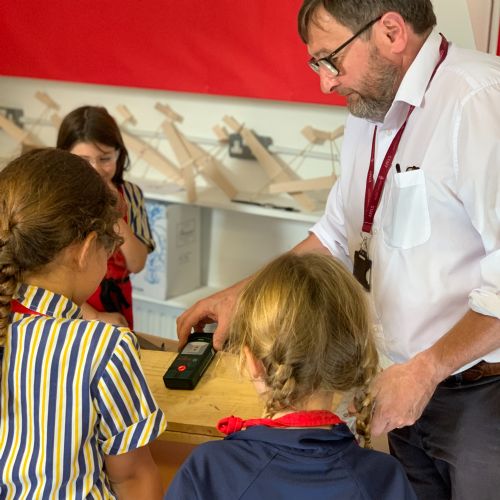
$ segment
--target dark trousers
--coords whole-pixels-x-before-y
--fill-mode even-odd
[[[402,462],[419,500],[500,500],[500,376],[487,377],[475,382],[462,382],[458,375],[450,377],[440,384],[421,417],[414,425],[395,430],[389,433],[389,445],[391,453]]]

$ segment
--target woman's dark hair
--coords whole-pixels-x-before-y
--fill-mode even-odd
[[[104,107],[92,106],[82,106],[70,112],[63,120],[60,126],[57,139],[57,147],[64,150],[69,151],[79,142],[93,143],[96,147],[100,144],[114,148],[118,151],[118,157],[116,161],[116,171],[112,181],[116,185],[123,184],[123,172],[128,168],[129,162],[129,156],[124,144],[122,136],[118,126],[115,120]]]

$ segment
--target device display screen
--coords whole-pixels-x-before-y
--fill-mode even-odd
[[[202,355],[205,351],[206,349],[210,347],[210,343],[208,342],[194,341],[193,342],[189,342],[184,348],[181,353],[181,354],[188,355]]]

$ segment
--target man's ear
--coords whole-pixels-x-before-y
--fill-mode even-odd
[[[93,250],[97,242],[97,234],[95,231],[91,231],[86,237],[81,244],[80,244],[76,254],[76,263],[80,271],[83,271],[87,268],[89,261],[93,256]]]
[[[384,14],[381,19],[379,33],[382,35],[379,38],[385,49],[390,51],[393,54],[399,54],[404,51],[408,43],[408,31],[410,28],[399,13],[390,11]]]
[[[258,380],[263,379],[266,373],[264,366],[261,360],[259,360],[253,355],[248,347],[244,346],[243,348],[245,356],[246,362],[246,367],[250,376],[252,380]]]

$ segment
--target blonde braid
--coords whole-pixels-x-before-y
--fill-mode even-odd
[[[266,370],[265,382],[269,389],[268,397],[266,400],[266,415],[271,416],[278,412],[288,408],[293,408],[297,389],[296,382],[293,373],[293,367],[287,364],[272,363]]]
[[[371,437],[371,421],[373,410],[374,400],[370,392],[371,383],[376,375],[378,371],[379,364],[378,353],[371,337],[367,336],[365,339],[363,350],[365,354],[364,361],[360,367],[360,379],[363,380],[363,385],[355,392],[354,399],[354,405],[357,413],[356,418],[356,432],[365,448],[372,448]]]
[[[268,390],[265,395],[267,415],[271,416],[284,410],[295,411],[303,406],[306,401],[320,391],[325,393],[342,392],[358,389],[359,431],[365,440],[366,446],[370,444],[369,422],[372,403],[368,391],[360,388],[368,387],[377,370],[378,356],[365,294],[350,272],[338,261],[325,255],[313,254],[298,255],[290,253],[277,258],[258,272],[240,294],[230,328],[230,351],[240,354],[240,365],[244,366],[244,347],[262,364],[264,369],[263,381]]]

